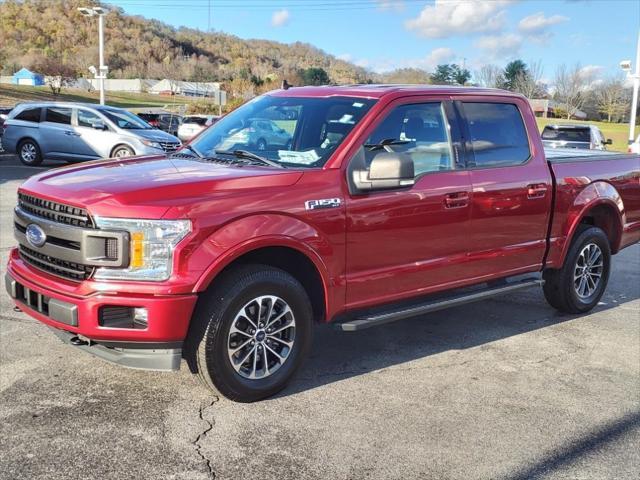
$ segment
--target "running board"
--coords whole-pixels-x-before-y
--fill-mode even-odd
[[[518,290],[535,286],[543,286],[544,280],[537,278],[522,280],[516,283],[504,284],[495,287],[491,287],[470,293],[461,294],[446,298],[440,298],[433,300],[408,308],[361,317],[341,323],[334,324],[338,330],[349,332],[357,331],[376,326],[448,308],[478,301]]]

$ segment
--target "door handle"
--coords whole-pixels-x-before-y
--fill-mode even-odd
[[[548,189],[546,184],[531,184],[527,186],[527,199],[540,199],[545,197]]]
[[[72,131],[65,131],[65,135],[70,136],[80,136],[80,134]]]
[[[465,191],[461,192],[457,192],[446,194],[444,201],[445,208],[449,209],[458,208],[462,208],[468,206],[469,202],[469,193]]]

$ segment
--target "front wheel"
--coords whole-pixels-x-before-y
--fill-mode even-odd
[[[41,150],[36,142],[30,139],[28,139],[21,142],[18,147],[18,152],[20,160],[24,165],[31,166],[36,166],[41,164],[43,159],[42,158]]]
[[[575,236],[562,268],[557,270],[548,270],[544,272],[544,294],[549,304],[559,310],[566,313],[586,313],[596,306],[604,293],[608,282],[611,265],[611,255],[609,242],[605,233],[597,227],[583,226]]]
[[[129,157],[135,155],[134,151],[129,147],[124,145],[122,145],[115,148],[112,153],[112,158],[124,158]]]
[[[284,388],[300,366],[307,354],[311,344],[313,322],[312,310],[308,296],[302,285],[294,278],[282,270],[262,265],[247,265],[230,271],[222,277],[201,297],[192,320],[193,324],[185,348],[187,360],[193,363],[201,379],[207,386],[234,401],[251,402],[271,396]]]

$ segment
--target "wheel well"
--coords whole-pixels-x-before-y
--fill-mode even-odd
[[[34,138],[26,136],[26,137],[21,138],[16,144],[17,148],[19,149],[22,143],[28,140],[29,140],[35,143],[38,148],[39,148],[39,144],[38,143]]]
[[[586,213],[582,218],[580,222],[581,225],[587,225],[597,227],[604,231],[609,241],[612,253],[616,253],[615,249],[618,244],[621,231],[621,226],[619,220],[618,213],[615,208],[609,205],[597,205]]]
[[[325,307],[325,292],[321,276],[313,262],[304,254],[297,250],[287,247],[265,247],[247,253],[236,259],[231,263],[225,267],[224,272],[239,265],[250,264],[259,264],[271,266],[285,271],[298,280],[306,290],[311,302],[315,321],[320,322],[324,320],[326,314]]]

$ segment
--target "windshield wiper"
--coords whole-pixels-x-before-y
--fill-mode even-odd
[[[392,138],[388,138],[380,141],[380,142],[372,144],[365,144],[364,147],[368,148],[372,151],[382,149],[384,149],[388,151],[392,151],[389,147],[393,145],[403,145],[411,142],[407,140],[403,140]]]
[[[190,145],[186,144],[188,145],[184,145],[181,150],[189,150],[195,154],[198,158],[203,158],[203,156],[194,148]]]
[[[242,159],[251,160],[267,165],[279,168],[285,168],[284,166],[278,163],[266,158],[246,150],[235,150],[231,151],[221,150],[215,150],[215,154],[221,154],[232,155],[238,158]]]

